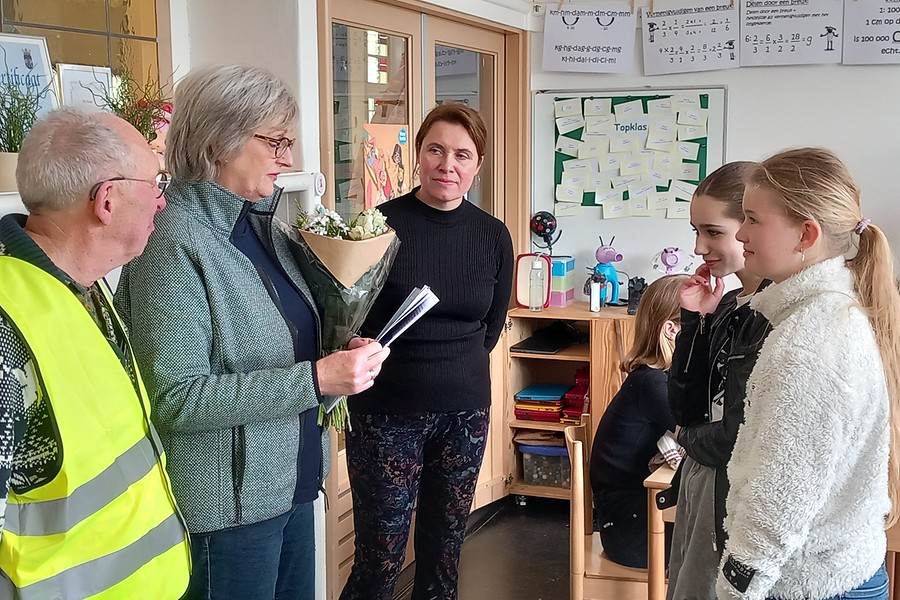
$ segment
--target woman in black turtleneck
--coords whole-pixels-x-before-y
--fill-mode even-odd
[[[374,337],[414,287],[428,285],[441,301],[392,344],[392,352],[373,387],[349,399],[352,430],[347,435],[347,454],[353,501],[356,542],[355,563],[340,599],[389,600],[404,559],[413,507],[417,504],[415,547],[417,562],[412,599],[436,598],[452,600],[457,597],[458,560],[488,431],[490,398],[489,354],[499,339],[508,305],[512,280],[513,258],[511,238],[504,224],[464,199],[483,162],[487,130],[478,113],[465,105],[447,102],[430,112],[415,138],[422,186],[379,207],[402,242],[388,279],[362,329],[363,336]]]

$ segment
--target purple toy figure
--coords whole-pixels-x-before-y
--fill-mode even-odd
[[[601,306],[607,303],[607,287],[611,287],[611,291],[609,295],[608,303],[613,304],[617,304],[619,300],[619,282],[617,270],[611,263],[623,260],[623,255],[615,250],[612,244],[616,236],[613,236],[608,245],[603,243],[602,237],[600,237],[600,244],[595,253],[595,257],[598,262],[593,269],[593,274],[604,275],[606,282],[601,289],[600,296]]]
[[[654,258],[653,265],[657,270],[665,272],[668,275],[675,274],[690,273],[692,270],[692,263],[694,259],[694,255],[686,251],[676,247],[666,247]]]

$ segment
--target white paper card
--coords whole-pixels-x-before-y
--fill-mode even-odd
[[[670,115],[675,113],[672,97],[669,98],[651,100],[647,102],[648,114],[651,115]]]
[[[554,208],[554,213],[557,218],[571,217],[581,214],[581,204],[569,203],[559,203]]]
[[[582,141],[565,136],[559,136],[555,149],[557,152],[574,157],[579,157],[579,151],[582,145]]]
[[[603,98],[597,99],[587,98],[584,103],[584,113],[585,117],[590,116],[611,115],[611,98]]]
[[[590,173],[584,170],[577,170],[575,171],[564,171],[562,174],[562,180],[560,185],[579,190],[590,189],[593,187],[587,185],[590,177]]]
[[[629,203],[620,200],[616,201],[611,200],[603,204],[603,208],[602,210],[604,219],[610,219],[627,217],[631,215]]]
[[[621,191],[613,190],[597,190],[595,193],[595,204],[603,204],[610,201],[615,202],[621,202],[623,195]]]
[[[573,99],[558,100],[554,102],[555,117],[581,116],[581,101],[577,98],[571,98]]]
[[[683,141],[676,144],[676,154],[683,159],[690,160],[696,160],[699,152],[700,144],[695,142],[689,142]]]
[[[690,219],[690,202],[676,202],[667,209],[667,219]]]
[[[596,163],[591,159],[573,159],[562,162],[564,172],[579,171],[585,172],[595,170],[594,167]]]
[[[615,115],[598,115],[596,116],[587,116],[585,119],[586,132],[593,134],[608,134],[613,132],[615,127]]]
[[[700,177],[700,163],[683,163],[680,168],[680,171],[675,173],[675,177],[685,180],[694,181],[699,181]]]
[[[584,119],[579,115],[575,115],[577,116],[562,117],[556,119],[556,125],[557,129],[561,135],[580,129],[584,127]]]
[[[690,201],[692,198],[697,186],[685,181],[677,180],[672,180],[669,191],[674,193],[674,198],[683,200]]]
[[[630,122],[645,114],[643,108],[643,104],[642,100],[636,100],[617,104],[614,108],[616,122],[621,123]]]
[[[707,136],[707,129],[705,126],[679,125],[677,128],[677,140],[689,140],[702,138]]]
[[[583,188],[580,189],[572,186],[557,185],[556,188],[555,198],[557,202],[581,203],[583,198]]]
[[[694,108],[685,109],[679,110],[677,121],[679,125],[700,126],[704,127],[707,125],[708,113],[708,109]]]

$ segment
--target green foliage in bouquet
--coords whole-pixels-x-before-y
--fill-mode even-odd
[[[0,89],[0,152],[18,153],[24,139],[37,119],[41,96],[40,90],[28,86],[24,92],[20,87],[10,84],[1,84]]]
[[[131,71],[126,68],[114,73],[118,83],[111,89],[105,89],[100,93],[95,95],[100,104],[135,127],[148,142],[155,140],[157,124],[167,119],[167,112],[172,113],[172,104],[165,94],[159,79],[153,77],[152,72],[148,70],[146,82],[142,83],[135,79]]]

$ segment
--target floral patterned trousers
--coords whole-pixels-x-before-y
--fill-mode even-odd
[[[413,508],[417,505],[414,539],[416,564],[412,600],[455,600],[457,596],[458,564],[475,487],[483,456],[489,424],[489,408],[447,413],[422,413],[411,415],[351,414],[352,431],[347,433],[347,454],[354,512],[355,542],[355,561],[340,600],[390,600],[404,560]]]

